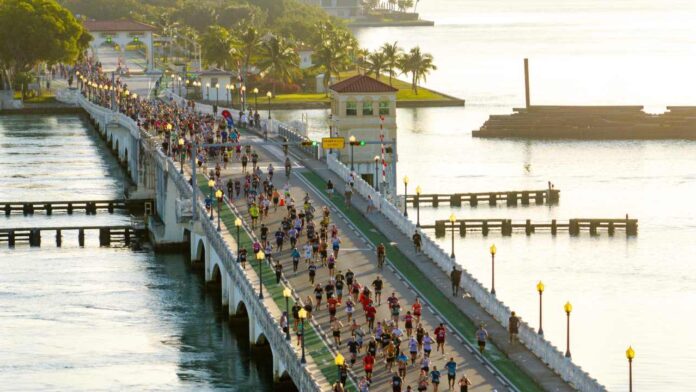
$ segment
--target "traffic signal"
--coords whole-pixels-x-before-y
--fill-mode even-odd
[[[301,142],[301,146],[308,147],[312,147],[317,145],[317,143],[316,141],[306,140],[308,141],[303,141]]]
[[[366,142],[363,140],[357,140],[355,141],[351,141],[349,142],[351,146],[365,146]]]

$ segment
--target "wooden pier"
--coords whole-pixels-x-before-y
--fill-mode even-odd
[[[79,246],[85,246],[85,231],[99,231],[99,246],[109,246],[113,243],[119,244],[125,246],[130,246],[133,238],[145,236],[146,232],[143,224],[131,224],[129,225],[93,226],[73,226],[51,227],[23,228],[0,228],[0,243],[6,242],[9,247],[15,247],[17,243],[26,243],[32,247],[40,247],[42,242],[42,233],[47,232],[55,232],[55,242],[57,247],[62,247],[63,235],[64,232],[76,232]]]
[[[460,207],[463,203],[467,203],[474,208],[480,203],[487,203],[491,206],[496,206],[498,202],[505,202],[507,206],[526,205],[533,203],[537,205],[547,204],[549,205],[558,204],[560,196],[560,190],[551,188],[543,190],[508,191],[494,192],[463,193],[447,194],[425,194],[407,195],[406,202],[415,207],[426,204],[437,208],[441,204],[448,204],[453,207]]]
[[[627,236],[636,236],[638,231],[638,219],[593,219],[577,218],[559,222],[555,219],[550,222],[533,222],[529,219],[525,221],[514,221],[507,219],[460,219],[453,224],[447,220],[437,220],[434,225],[420,225],[424,229],[435,229],[435,234],[437,238],[445,236],[447,231],[458,230],[461,237],[465,237],[467,232],[480,232],[486,237],[491,230],[500,231],[503,236],[511,236],[514,231],[524,231],[526,235],[530,235],[540,230],[549,232],[554,236],[559,231],[568,231],[571,236],[578,236],[582,231],[586,231],[593,235],[598,235],[600,230],[605,230],[612,237],[617,229],[624,230]]]
[[[88,215],[96,215],[97,211],[106,211],[112,213],[117,210],[126,210],[130,211],[151,209],[152,201],[143,199],[117,199],[115,200],[50,201],[0,201],[0,210],[4,211],[5,215],[9,216],[15,213],[21,213],[24,215],[32,215],[36,212],[43,212],[47,215],[51,215],[55,212],[64,212],[70,215],[78,211],[83,211]]]

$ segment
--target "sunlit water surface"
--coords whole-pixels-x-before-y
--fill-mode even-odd
[[[630,344],[636,349],[633,380],[637,390],[691,391],[696,380],[696,339],[691,331],[696,307],[696,211],[692,205],[696,192],[696,143],[683,141],[521,141],[472,139],[471,130],[479,128],[489,115],[506,113],[524,105],[523,57],[530,58],[533,104],[644,104],[649,112],[663,111],[666,105],[696,105],[696,24],[696,3],[691,1],[620,1],[576,0],[490,1],[422,0],[418,7],[423,17],[436,21],[436,27],[362,29],[356,32],[362,45],[372,49],[390,40],[407,49],[416,45],[433,54],[439,70],[428,76],[426,86],[467,99],[466,108],[398,109],[397,114],[400,158],[397,177],[410,176],[411,191],[420,184],[424,193],[482,191],[544,188],[550,180],[561,190],[560,206],[490,207],[486,204],[452,210],[458,217],[548,220],[587,217],[621,218],[626,214],[639,219],[639,236],[628,240],[620,231],[613,239],[607,236],[570,238],[566,232],[555,237],[541,232],[528,237],[521,233],[511,237],[470,235],[456,241],[457,260],[489,288],[491,283],[489,245],[496,243],[496,295],[536,328],[538,324],[536,281],[544,280],[544,330],[548,339],[565,351],[565,301],[572,301],[571,352],[575,361],[613,391],[628,391],[628,367],[624,352]],[[326,110],[306,111],[314,139],[327,135]],[[447,206],[421,209],[421,222],[448,218],[451,210]],[[274,111],[279,119],[299,118],[300,111]],[[441,239],[442,246],[449,250],[449,239]]]
[[[200,276],[191,272],[184,257],[177,255],[156,255],[151,252],[135,252],[122,248],[99,248],[97,233],[87,233],[85,248],[78,248],[76,232],[64,232],[63,248],[56,248],[52,233],[44,232],[41,249],[19,244],[15,249],[0,248],[0,390],[250,390],[272,391],[272,368],[250,353],[246,326],[230,327],[212,295],[206,293]],[[122,189],[123,174],[88,125],[76,116],[0,116],[0,200],[61,200],[117,198]],[[65,214],[0,217],[0,227],[73,226],[84,224],[116,224],[129,221],[125,215],[101,213],[93,217],[76,212],[72,217]]]

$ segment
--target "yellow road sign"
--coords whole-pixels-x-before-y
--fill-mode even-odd
[[[345,139],[341,137],[335,137],[331,138],[322,138],[322,148],[327,149],[343,149],[345,145]]]

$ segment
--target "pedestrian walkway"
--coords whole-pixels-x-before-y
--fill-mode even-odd
[[[379,271],[376,265],[376,253],[372,235],[366,235],[348,220],[344,212],[332,206],[332,222],[337,225],[342,243],[336,268],[345,274],[348,268],[354,272],[357,280],[368,287],[379,273],[384,282],[382,304],[377,307],[377,320],[386,320],[392,318],[385,299],[395,292],[403,310],[402,317],[420,295],[397,271],[390,268]],[[472,390],[489,391],[495,389],[499,391],[507,390],[500,375],[493,374],[491,367],[481,362],[471,348],[450,334],[445,343],[445,354],[432,352],[432,365],[442,369],[443,387],[446,382],[444,366],[451,356],[458,365],[458,377],[465,373],[473,383]],[[290,254],[288,248],[273,257],[280,259],[283,266],[283,274],[300,298],[314,297],[313,286],[309,283],[306,267],[303,262],[297,273],[293,273]],[[324,195],[307,181],[306,177],[311,177],[311,173],[304,171],[301,176],[293,175],[289,183],[289,192],[299,204],[307,191],[317,209],[328,203]],[[390,390],[391,374],[384,370],[384,359],[379,356],[370,390]],[[338,374],[331,353],[320,349],[311,354],[319,356],[314,360],[327,365],[329,375],[324,372],[328,379],[335,380]],[[342,305],[337,312],[338,319],[344,324],[340,329],[342,339],[341,352],[348,362],[350,356],[345,342],[350,335],[345,309]],[[442,319],[426,304],[423,313],[422,325],[431,335]],[[312,313],[321,331],[331,331],[330,317],[323,301],[323,307],[317,312]],[[277,168],[282,167],[282,154],[279,149],[275,150],[275,155],[262,151],[259,166],[266,168],[271,161]],[[422,351],[414,366],[408,365],[405,385],[416,387],[422,358]],[[286,210],[280,208],[263,221],[270,229],[269,239],[279,226]],[[223,170],[223,184],[230,177],[237,178],[241,177],[240,164],[235,164],[231,169]],[[264,283],[273,286],[275,277],[269,266],[264,264]],[[319,268],[315,281],[325,285],[328,280],[328,268]],[[236,199],[235,204],[243,211],[241,215],[249,222],[245,199]],[[282,189],[286,181],[283,173],[276,172],[274,179],[275,186]],[[359,379],[363,376],[360,355],[352,373]],[[366,321],[358,304],[354,317],[362,324]],[[402,349],[407,352],[408,342],[403,342]],[[329,333],[323,332],[324,338],[330,341]],[[242,245],[251,246],[250,242],[246,243],[242,239]],[[526,388],[523,390],[538,390],[538,388]],[[278,299],[283,303],[282,292]],[[222,219],[229,220],[223,212]],[[399,324],[403,330],[403,320]],[[207,186],[201,190],[206,192]]]
[[[465,341],[472,345],[476,342],[475,331],[480,323],[485,326],[494,345],[484,356],[514,384],[522,391],[535,390],[572,391],[573,389],[551,370],[537,357],[522,345],[509,343],[507,330],[503,327],[477,304],[471,297],[462,292],[460,296],[438,295],[425,295],[436,312],[459,332]],[[334,198],[332,202],[348,216],[350,220],[361,232],[370,233],[370,238],[376,241],[390,241],[387,250],[392,264],[416,291],[423,293],[451,293],[451,282],[448,275],[435,267],[435,263],[423,254],[417,254],[410,239],[404,235],[384,216],[378,213],[365,214],[368,202],[357,194],[352,199],[353,208],[348,211],[342,199]],[[313,171],[303,174],[309,184],[321,188],[329,179],[339,186],[337,192],[343,191],[345,182],[320,162],[308,159],[302,162]]]

